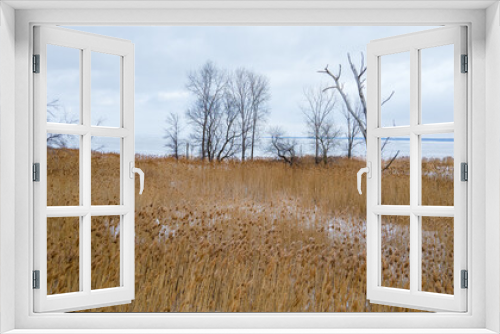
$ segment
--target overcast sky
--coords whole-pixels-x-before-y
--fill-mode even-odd
[[[135,118],[136,152],[150,154],[166,154],[164,138],[165,118],[170,111],[183,115],[193,99],[185,89],[187,72],[200,68],[208,60],[214,61],[219,67],[230,70],[245,67],[268,77],[271,91],[269,126],[281,125],[290,136],[305,136],[304,119],[299,107],[304,87],[331,84],[331,78],[316,72],[328,65],[332,71],[337,71],[339,63],[343,66],[342,78],[350,95],[355,96],[354,83],[347,61],[348,51],[358,65],[362,53],[366,54],[366,46],[372,40],[429,29],[432,27],[298,27],[294,26],[270,27],[195,27],[178,26],[174,27],[70,27],[79,30],[131,40],[135,45]],[[452,121],[452,101],[453,73],[444,55],[451,54],[449,46],[430,51],[422,59],[423,81],[428,80],[422,95],[423,121],[428,122]],[[92,68],[92,109],[96,111],[91,120],[95,124],[99,119],[102,125],[115,125],[119,101],[118,88],[118,63],[114,56],[93,57]],[[382,60],[382,71],[383,95],[395,91],[393,99],[384,106],[382,122],[386,124],[406,125],[408,121],[409,67],[409,55],[401,54]],[[74,84],[78,76],[78,57],[68,57],[67,52],[49,52],[48,99],[59,99],[59,104],[72,114],[78,104]],[[340,117],[336,119],[341,126],[342,121]]]

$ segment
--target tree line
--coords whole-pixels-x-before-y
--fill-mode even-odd
[[[287,163],[292,164],[298,159],[297,141],[287,135],[283,128],[278,126],[265,129],[264,125],[270,113],[268,104],[271,96],[268,78],[249,69],[241,68],[231,71],[219,68],[212,61],[208,61],[200,68],[188,74],[186,87],[193,98],[192,105],[185,111],[185,117],[192,130],[187,140],[183,140],[181,134],[184,127],[179,114],[171,112],[168,116],[166,132],[167,147],[176,159],[182,155],[181,147],[191,144],[199,148],[199,155],[202,160],[219,161],[237,157],[244,161],[249,158],[253,160],[256,149],[262,144],[262,133],[267,130],[267,141],[264,150]],[[307,135],[313,141],[314,156],[316,164],[328,162],[328,158],[341,136],[346,140],[345,150],[348,158],[353,158],[355,146],[360,143],[357,139],[360,133],[366,144],[367,105],[365,96],[366,70],[363,53],[358,66],[354,63],[350,54],[347,54],[351,74],[356,86],[356,93],[350,96],[345,89],[345,83],[341,78],[343,66],[339,65],[336,74],[327,67],[317,72],[327,75],[332,81],[333,85],[304,88],[303,101],[299,106],[304,118]],[[337,112],[343,116],[344,124],[342,128],[336,123],[334,116]],[[388,102],[394,94],[394,91],[382,101],[382,105]],[[384,149],[389,139],[382,144]]]

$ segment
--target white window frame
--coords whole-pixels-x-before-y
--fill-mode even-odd
[[[466,30],[465,26],[449,26],[371,41],[367,48],[367,100],[369,113],[367,118],[367,164],[371,171],[367,180],[367,299],[374,303],[406,307],[425,310],[440,310],[462,312],[467,310],[466,298],[468,290],[461,288],[461,270],[467,270],[467,182],[461,181],[461,163],[467,163],[467,133],[466,129],[467,101],[467,73],[461,73],[461,56],[467,54]],[[453,59],[454,85],[453,122],[448,123],[426,124],[421,123],[421,50],[437,47],[444,45],[453,45]],[[454,294],[446,294],[421,291],[422,283],[422,260],[421,256],[422,242],[421,237],[422,231],[421,218],[432,217],[453,217],[454,269]],[[449,133],[454,134],[453,156],[454,160],[454,206],[440,206],[422,205],[421,145],[420,136],[426,134],[442,134]],[[382,121],[382,98],[381,93],[382,57],[407,51],[409,57],[410,105],[409,115],[410,121],[408,125],[394,126],[383,126]],[[382,265],[381,224],[383,216],[406,216],[409,221],[409,259],[410,285],[408,290],[381,286]],[[382,205],[382,188],[381,147],[383,138],[409,136],[410,175],[410,202],[406,205]]]
[[[39,163],[40,179],[33,185],[34,201],[34,269],[39,271],[39,289],[34,289],[34,308],[36,312],[70,311],[130,303],[134,299],[135,281],[135,243],[134,239],[135,199],[133,172],[135,156],[134,133],[134,46],[130,41],[57,27],[47,26],[35,26],[34,31],[34,53],[39,55],[39,73],[33,76],[34,90],[33,98],[34,108],[34,162]],[[47,122],[47,45],[57,45],[78,50],[81,70],[80,78],[80,124],[64,124]],[[75,217],[79,219],[79,291],[47,295],[47,221],[48,217]],[[47,206],[47,148],[46,137],[47,133],[69,134],[79,136],[79,179],[80,201],[78,206]],[[102,216],[120,216],[120,238],[119,249],[120,259],[119,286],[105,289],[91,289],[91,218]],[[119,62],[120,80],[120,123],[118,127],[95,126],[91,124],[91,70],[92,55],[96,52],[114,55]],[[120,140],[120,174],[119,178],[120,190],[120,203],[116,205],[91,205],[91,144],[92,136],[112,137]]]
[[[356,328],[361,332],[413,332],[410,328],[420,328],[422,332],[452,332],[483,333],[500,332],[500,230],[498,226],[500,193],[499,153],[489,155],[485,152],[500,152],[500,135],[497,130],[500,118],[495,111],[500,109],[499,85],[500,67],[497,63],[500,58],[500,20],[497,2],[447,1],[424,2],[405,5],[398,1],[398,9],[391,9],[395,4],[382,1],[359,2],[337,1],[321,3],[303,1],[283,2],[229,4],[212,1],[192,4],[183,9],[175,8],[180,4],[165,2],[163,9],[147,9],[148,1],[134,5],[144,10],[128,9],[103,10],[95,8],[105,6],[106,1],[84,1],[71,5],[66,2],[27,2],[5,1],[1,4],[0,49],[0,198],[0,327],[2,331],[16,329],[16,333],[34,333],[38,329],[60,329],[65,333],[87,328],[92,334],[114,329],[127,329],[129,333],[140,332],[139,326],[143,329],[163,329],[168,333],[183,328],[199,332],[210,329],[214,332],[244,332],[244,328],[253,328],[253,332],[271,332],[288,331],[299,332],[340,332],[343,328],[354,334]],[[468,77],[468,122],[470,162],[469,205],[469,267],[468,313],[403,314],[386,313],[382,314],[297,314],[33,314],[33,293],[31,289],[32,251],[32,184],[30,180],[33,124],[31,59],[32,49],[32,27],[37,24],[86,25],[253,25],[428,25],[461,24],[468,26],[470,69],[471,73]],[[35,9],[14,11],[9,5],[22,6]],[[50,10],[39,8],[47,5]],[[14,134],[15,146],[11,141]]]

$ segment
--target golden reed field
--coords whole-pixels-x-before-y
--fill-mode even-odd
[[[371,304],[366,299],[366,199],[356,191],[356,172],[366,164],[360,159],[338,158],[326,165],[316,166],[310,159],[304,158],[294,167],[275,161],[210,163],[193,160],[137,156],[136,163],[146,174],[144,195],[136,195],[136,280],[136,297],[130,304],[91,310],[95,312],[397,312],[415,311],[400,308]],[[453,293],[453,220],[449,218],[423,218],[422,225],[423,290],[444,293]],[[48,288],[50,294],[78,291],[78,218],[49,218],[48,223]],[[119,217],[93,217],[92,222],[92,287],[96,289],[119,285]],[[409,217],[382,217],[382,285],[409,288]],[[48,205],[78,205],[78,151],[67,149],[48,149]],[[453,159],[426,160],[423,164],[423,204],[453,205]],[[93,172],[92,199],[92,204],[117,204],[119,196],[119,155],[93,152]],[[383,204],[409,204],[409,159],[404,157],[395,161],[383,174]]]

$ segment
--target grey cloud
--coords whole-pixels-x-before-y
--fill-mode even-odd
[[[71,28],[130,40],[135,44],[136,60],[136,117],[136,146],[138,151],[164,153],[163,132],[166,114],[172,111],[183,115],[191,100],[180,92],[185,91],[186,73],[199,67],[210,58],[221,67],[230,70],[243,66],[268,76],[270,80],[272,98],[269,125],[282,125],[290,135],[300,136],[304,135],[303,118],[298,105],[301,100],[303,87],[328,82],[328,77],[316,72],[328,64],[336,71],[339,62],[343,67],[343,81],[352,82],[352,75],[348,67],[346,55],[349,51],[358,62],[360,52],[366,53],[366,45],[372,40],[428,29],[430,27],[345,27],[323,26],[300,27],[296,26],[273,27],[216,27],[212,26],[198,27],[175,26],[177,27],[71,27]],[[405,101],[399,101],[396,94],[390,105],[390,109],[397,110]],[[97,88],[102,91],[112,77],[105,75]],[[439,96],[435,94],[429,96],[430,100],[439,100]],[[350,84],[349,93],[355,95],[354,87]],[[103,65],[98,71],[108,71],[107,66]],[[67,68],[62,59],[60,69]]]

